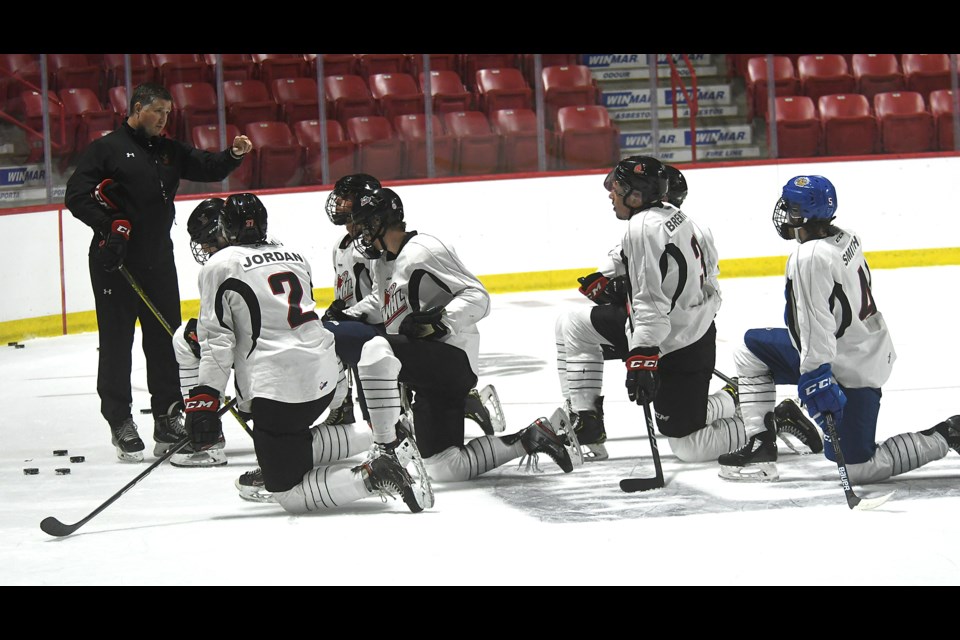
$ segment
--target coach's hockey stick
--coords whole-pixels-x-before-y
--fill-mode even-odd
[[[625,492],[635,492],[663,488],[665,484],[657,443],[652,414],[650,407],[650,401],[645,401],[643,405],[646,422],[656,474],[654,478],[627,478],[620,481],[620,488]]]
[[[170,324],[166,321],[162,315],[133,276],[130,274],[125,265],[120,265],[119,270],[144,303],[151,311],[158,321],[172,338],[173,336],[173,329]],[[231,413],[245,431],[253,438],[253,435],[251,430],[243,417],[233,408],[232,404],[228,404]]]
[[[43,532],[55,537],[64,537],[73,533],[105,509],[164,462],[178,452],[189,443],[189,437],[185,436],[175,444],[152,464],[135,478],[84,518],[73,524],[65,524],[52,516],[44,518],[40,523],[40,527]],[[231,410],[236,401],[235,397],[218,411],[218,416],[222,416],[226,411]]]
[[[873,498],[862,498],[856,495],[851,486],[844,458],[840,446],[840,439],[831,413],[825,413],[825,421],[829,437],[832,444],[841,482],[846,496],[847,503],[850,509],[863,510],[869,510],[880,506],[891,498],[895,491]]]

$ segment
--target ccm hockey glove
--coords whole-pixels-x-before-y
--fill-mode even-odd
[[[658,374],[659,347],[637,347],[630,351],[626,364],[627,369],[626,386],[629,399],[640,405],[654,400],[659,385]]]
[[[198,451],[206,449],[218,443],[222,434],[221,417],[217,414],[220,406],[220,395],[217,390],[205,385],[201,385],[191,390],[190,395],[185,402],[185,427],[193,447]]]
[[[404,317],[399,328],[399,333],[413,339],[437,340],[449,334],[449,329],[443,322],[444,308],[438,306],[417,312],[411,313]]]
[[[122,265],[127,253],[127,245],[131,231],[131,223],[125,219],[113,219],[98,246],[99,252],[99,258],[106,271],[111,272],[116,271]]]
[[[824,422],[823,412],[832,414],[836,423],[841,422],[844,407],[847,399],[832,375],[832,369],[830,363],[825,363],[815,370],[801,375],[798,384],[798,394],[801,402],[806,408],[811,417],[823,428]]]

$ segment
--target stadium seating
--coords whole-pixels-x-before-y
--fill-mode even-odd
[[[329,75],[324,77],[325,94],[328,102],[327,112],[330,117],[337,120],[344,126],[350,118],[361,116],[370,116],[377,115],[377,107],[366,82],[361,75]]]
[[[856,91],[856,82],[854,76],[850,73],[845,58],[839,54],[809,54],[799,56],[797,63],[797,73],[800,84],[800,93],[809,97],[816,103],[820,96],[831,94],[852,93]]]
[[[255,188],[275,188],[298,185],[302,177],[303,157],[304,151],[286,123],[281,121],[249,122],[245,131],[253,146],[250,160],[253,165],[253,183]]]
[[[811,157],[819,154],[821,133],[821,125],[813,100],[808,96],[780,96],[775,99],[775,116],[777,139],[777,149],[778,157]]]
[[[131,88],[146,82],[152,82],[156,80],[156,70],[151,59],[148,54],[103,54],[102,64],[104,68],[106,86],[108,93],[110,88],[118,86],[126,86],[126,57],[129,55],[130,61]]]
[[[856,84],[855,92],[863,94],[872,102],[873,96],[881,92],[905,90],[904,79],[900,65],[895,54],[853,54],[852,59],[852,69]]]
[[[343,176],[355,172],[355,145],[348,137],[339,122],[335,120],[325,120],[326,130],[329,178],[331,183]],[[323,184],[321,130],[319,120],[302,120],[294,123],[292,129],[299,143],[305,149],[304,166],[304,184]]]
[[[377,53],[356,54],[357,64],[357,73],[368,81],[372,75],[379,74],[393,74],[406,72],[407,68],[407,57],[403,54]]]
[[[26,138],[30,148],[26,162],[31,163],[41,162],[44,156],[43,119],[43,100],[42,93],[28,89],[22,92],[18,101],[24,124],[39,133],[35,134],[28,131]],[[51,156],[60,158],[62,162],[70,158],[74,148],[75,132],[69,127],[70,122],[57,95],[52,90],[48,90],[48,106],[51,134]]]
[[[558,158],[563,169],[582,169],[613,166],[620,159],[619,130],[613,125],[605,107],[596,105],[562,107],[558,110],[556,127],[557,135]]]
[[[475,93],[478,92],[476,71],[483,69],[504,68],[518,68],[518,54],[486,54],[461,54],[459,60],[459,72],[461,77],[469,90]]]
[[[112,110],[105,108],[93,91],[87,88],[67,88],[58,93],[68,120],[67,131],[75,131],[73,146],[75,156],[83,152],[90,142],[102,131],[109,132],[115,130],[115,116]]]
[[[404,144],[403,159],[403,177],[408,178],[425,178],[430,177],[428,173],[427,153],[426,116],[422,114],[406,114],[396,116],[393,121],[395,130]],[[434,168],[436,176],[451,176],[455,166],[455,141],[452,136],[445,133],[440,117],[433,114],[432,121]]]
[[[216,91],[211,83],[203,82],[194,83],[175,83],[169,87],[172,98],[172,109],[167,127],[168,134],[185,141],[189,141],[194,127],[203,124],[213,124],[218,122],[219,112]]]
[[[398,179],[402,176],[403,162],[402,142],[396,135],[390,122],[381,115],[351,117],[346,122],[346,129],[349,139],[356,145],[357,151],[356,171],[376,176],[382,180]]]
[[[508,67],[506,68],[491,68],[481,69],[476,72],[476,81],[478,101],[478,110],[483,112],[489,118],[492,112],[501,109],[533,109],[533,92],[526,82],[521,71],[516,68]]]
[[[357,61],[354,54],[323,54],[322,58],[323,76],[338,75],[358,75]],[[304,57],[307,62],[308,68],[307,76],[316,78],[317,72],[317,65],[316,54],[305,54]]]
[[[949,89],[941,89],[930,92],[930,110],[935,122],[937,148],[942,151],[954,151],[954,118],[953,91]]]
[[[294,123],[303,120],[318,120],[320,116],[318,86],[314,78],[306,77],[279,78],[273,81],[272,94],[279,107],[279,118],[293,127]]]
[[[474,97],[472,93],[466,90],[457,72],[452,70],[430,70],[430,92],[432,96],[432,108],[435,113],[441,114],[453,111],[461,111],[474,110]],[[422,72],[418,74],[420,91],[425,93],[425,78]]]
[[[904,76],[906,90],[919,92],[926,101],[931,91],[951,88],[950,64],[948,54],[926,54],[906,53],[901,56],[901,63]]]
[[[236,125],[241,131],[245,131],[247,124],[253,122],[274,121],[279,119],[279,107],[270,95],[268,90],[261,80],[236,80],[234,81],[225,81],[223,85],[224,105],[227,123]]]
[[[597,104],[598,90],[593,80],[589,67],[582,65],[561,65],[544,67],[542,71],[543,93],[543,99],[545,107],[545,122],[549,124],[556,121],[557,112],[561,107],[573,105],[590,105]]]
[[[907,153],[926,152],[934,149],[934,125],[933,116],[926,109],[923,97],[918,92],[904,91],[878,93],[873,97],[874,112],[878,122],[880,147],[881,153]]]
[[[530,172],[537,171],[539,167],[539,146],[536,113],[530,109],[502,109],[494,112],[490,119],[491,127],[501,138],[502,155],[501,160],[501,167],[504,172]],[[548,129],[545,132],[545,150],[548,170],[550,167],[550,158],[553,152],[553,132]]]
[[[482,111],[465,111],[463,112],[451,112],[444,114],[443,118],[445,130],[456,139],[456,175],[490,174],[499,172],[501,148],[500,136],[491,129],[487,118]]]
[[[237,80],[245,80],[254,79],[255,70],[253,61],[250,54],[240,53],[223,53],[221,54],[202,54],[202,59],[208,66],[208,76],[213,84],[217,81],[216,70],[217,57],[220,56],[222,67],[222,81]]]
[[[424,97],[412,75],[400,72],[397,73],[376,73],[368,75],[368,82],[372,96],[377,104],[379,114],[387,118],[390,122],[394,122],[398,115],[424,113]]]
[[[88,88],[100,99],[104,96],[103,89],[103,70],[102,66],[92,63],[84,53],[60,53],[58,54],[47,54],[47,60],[48,70],[52,79],[51,89],[59,94],[62,90],[70,88]]]
[[[271,98],[275,98],[272,93],[274,81],[280,79],[307,76],[308,64],[302,55],[289,53],[281,54],[250,54],[254,64],[255,77],[265,85]]]
[[[876,119],[865,96],[858,94],[834,94],[819,97],[818,106],[821,122],[823,150],[824,155],[838,156],[874,154],[878,145],[878,131]]]
[[[767,111],[768,88],[767,60],[766,56],[751,58],[747,61],[746,83],[748,118],[760,117],[765,119]],[[786,96],[799,95],[799,82],[795,73],[793,64],[788,56],[773,56],[773,80],[775,96]]]
[[[210,82],[207,64],[196,54],[183,53],[161,54],[150,53],[150,58],[157,73],[156,82],[168,87],[176,83]]]

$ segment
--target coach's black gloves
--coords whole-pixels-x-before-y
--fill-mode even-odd
[[[659,382],[657,373],[659,356],[659,347],[637,347],[630,351],[626,364],[627,370],[626,385],[629,399],[639,404],[644,404],[655,399]]]
[[[106,271],[111,272],[115,271],[122,265],[127,253],[127,245],[131,231],[131,223],[125,219],[112,219],[104,234],[98,246],[99,252],[99,258]]]
[[[399,328],[399,333],[411,339],[437,340],[449,334],[449,328],[443,323],[444,307],[437,306],[417,312],[411,313],[404,317]]]
[[[220,406],[220,395],[217,390],[205,385],[201,385],[191,390],[190,395],[185,402],[185,427],[193,447],[197,451],[205,450],[218,443],[222,435],[222,428],[221,419],[218,413]]]

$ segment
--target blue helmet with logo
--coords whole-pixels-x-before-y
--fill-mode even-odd
[[[815,175],[801,175],[790,179],[783,187],[781,197],[774,208],[773,222],[780,236],[787,240],[791,238],[790,229],[800,227],[810,222],[828,222],[834,219],[838,204],[835,187],[826,177]]]

